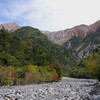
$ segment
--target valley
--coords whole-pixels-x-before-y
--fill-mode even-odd
[[[100,13],[99,15],[100,9],[100,0],[42,0],[0,0],[0,59],[0,100],[100,100]]]
[[[0,80],[0,100],[100,100],[100,45],[100,21],[97,21],[97,22],[93,24],[88,26],[83,24],[78,26],[73,27],[73,28],[55,32],[42,31],[36,28],[34,28],[30,26],[20,26],[15,23],[11,23],[5,24],[0,25]]]

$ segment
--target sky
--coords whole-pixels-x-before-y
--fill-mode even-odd
[[[100,0],[0,0],[0,24],[7,23],[14,23],[12,22],[19,24],[17,25],[30,26],[37,28],[41,30],[50,31],[56,31],[65,29],[70,28],[74,26],[82,24],[86,24],[88,25],[93,23],[100,19]]]

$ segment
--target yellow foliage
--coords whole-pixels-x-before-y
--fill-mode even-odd
[[[38,67],[34,65],[31,65],[27,66],[26,70],[29,72],[34,71],[38,71]]]

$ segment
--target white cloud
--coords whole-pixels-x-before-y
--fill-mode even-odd
[[[56,26],[57,26],[56,29],[57,31],[57,29],[61,29],[74,26],[80,24],[84,23],[85,24],[89,24],[94,22],[99,19],[100,19],[100,15],[99,13],[100,5],[99,7],[100,1],[98,0],[58,0],[60,1],[56,0],[45,0],[46,4],[50,7],[54,9],[54,15],[53,19],[55,20],[53,20]]]
[[[0,4],[0,10],[2,7],[3,11],[1,9],[0,12],[2,11],[2,15],[0,15],[16,21],[21,20],[21,23],[25,25],[33,25],[31,26],[36,27],[43,30],[59,30],[64,29],[75,26],[75,25],[82,24],[90,24],[100,19],[100,15],[99,12],[100,8],[99,3],[100,5],[100,0],[26,0],[28,1],[22,0],[13,0],[12,3],[13,4],[9,4],[12,2],[5,4]]]

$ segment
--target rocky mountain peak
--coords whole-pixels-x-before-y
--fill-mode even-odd
[[[68,41],[75,36],[78,37],[80,37],[84,39],[90,32],[95,32],[98,27],[100,27],[100,20],[99,20],[93,24],[88,26],[88,25],[83,24],[73,27],[72,28],[59,31],[55,32],[50,32],[42,31],[43,34],[47,35],[49,39],[55,43],[62,45],[66,42]]]
[[[67,41],[73,37],[74,36],[79,36],[83,38],[85,37],[90,30],[88,26],[83,24],[82,25],[76,26],[69,29],[67,29],[55,32],[50,32],[42,31],[43,34],[47,35],[49,39],[55,43],[62,45]]]
[[[0,29],[5,28],[7,30],[12,32],[22,27],[20,26],[15,23],[6,23],[4,24],[0,24]]]
[[[88,27],[91,29],[91,31],[95,32],[98,27],[100,27],[100,20],[97,21]]]
[[[100,20],[96,21],[95,23],[100,25]]]

